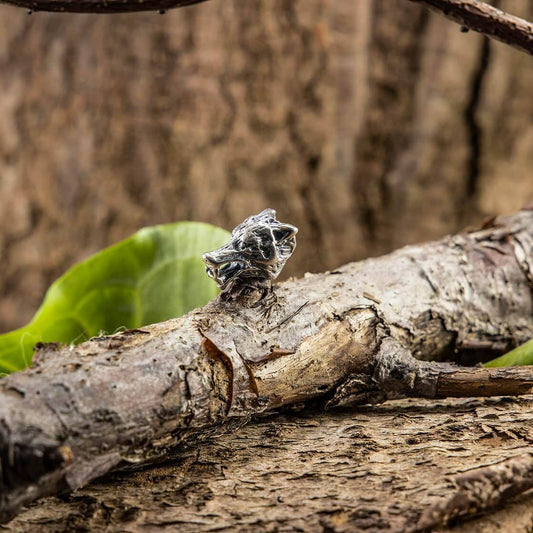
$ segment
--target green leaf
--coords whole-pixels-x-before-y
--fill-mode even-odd
[[[518,366],[533,365],[533,339],[523,344],[501,356],[484,364],[485,367],[497,367]]]
[[[203,223],[181,222],[144,228],[129,238],[100,252],[83,262],[76,265],[50,286],[40,308],[27,326],[0,336],[0,375],[22,369],[31,364],[34,345],[39,342],[79,343],[101,333],[113,333],[121,329],[130,329],[176,317],[205,304],[217,294],[218,290],[214,282],[206,276],[201,253],[219,247],[229,239],[230,234],[224,230]]]

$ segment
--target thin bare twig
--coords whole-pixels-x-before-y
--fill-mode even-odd
[[[501,41],[520,50],[533,54],[533,24],[516,16],[511,15],[478,0],[408,0],[426,5],[465,27]],[[0,2],[35,11],[102,13],[112,13],[146,11],[155,11],[164,12],[169,9],[196,4],[207,0],[0,0]]]
[[[85,13],[98,13],[107,14],[128,12],[151,11],[158,11],[162,13],[169,9],[188,6],[206,1],[207,0],[100,0],[0,0],[1,3],[5,3],[28,9],[30,11],[70,12]]]
[[[448,18],[460,24],[464,27],[498,40],[527,53],[533,54],[533,23],[509,14],[478,0],[410,0],[408,1],[424,4],[441,13]]]

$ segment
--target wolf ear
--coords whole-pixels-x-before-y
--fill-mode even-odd
[[[272,230],[275,241],[278,243],[282,242],[296,235],[297,231],[298,231],[296,227],[289,224],[280,224]]]
[[[276,218],[276,212],[274,209],[270,208],[266,208],[257,215],[255,215],[256,217],[261,218],[271,218],[275,220]]]

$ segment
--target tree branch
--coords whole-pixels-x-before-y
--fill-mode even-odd
[[[452,364],[421,361],[416,360],[402,342],[390,337],[384,337],[376,357],[376,365],[372,377],[359,374],[353,375],[337,388],[334,396],[328,402],[327,407],[352,404],[376,403],[393,398],[414,397],[431,399],[456,397],[480,397],[529,394],[533,392],[533,367],[480,368],[462,367]]]
[[[183,7],[203,2],[207,0],[100,0],[0,0],[0,2],[24,8],[33,11],[65,12],[86,13],[98,13],[105,14],[146,11],[165,11],[169,9]]]
[[[478,0],[408,0],[426,5],[465,27],[496,39],[525,52],[533,55],[533,23],[509,14]],[[206,1],[207,0],[0,0],[0,2],[5,3],[35,11],[92,13],[110,14],[114,13],[147,11],[165,11],[169,9],[188,6]]]
[[[533,24],[518,17],[509,14],[478,0],[409,0],[413,2],[424,4],[443,14],[448,18],[467,28],[496,39],[522,51],[533,54]]]
[[[442,363],[432,364],[414,359],[449,358],[471,346],[497,346],[504,350],[533,336],[533,211],[524,211],[512,216],[499,218],[479,231],[462,234],[433,243],[407,247],[387,256],[347,265],[336,271],[308,276],[276,286],[277,305],[267,309],[260,306],[249,308],[217,299],[179,319],[106,337],[99,337],[75,347],[42,346],[36,355],[34,367],[0,380],[0,520],[9,520],[24,504],[44,495],[74,489],[112,469],[160,460],[185,440],[207,438],[223,423],[229,428],[241,425],[258,413],[275,412],[279,407],[310,402],[325,406],[343,403],[379,402],[385,399],[412,396],[439,398],[448,395],[520,394],[531,390],[533,367],[504,369],[466,369]]]
[[[442,13],[448,18],[467,28],[481,33],[533,55],[533,24],[516,16],[511,15],[478,0],[408,0],[412,2],[425,4],[431,8]],[[169,9],[188,6],[206,1],[207,0],[0,0],[0,2],[5,3],[35,11],[92,13],[114,13],[148,11],[165,11]]]

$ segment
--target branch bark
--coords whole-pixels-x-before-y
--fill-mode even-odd
[[[533,54],[533,23],[509,14],[478,0],[409,0],[412,2],[424,4],[441,13],[448,18],[460,24],[464,27],[498,40],[527,53]]]
[[[98,13],[105,14],[146,11],[159,11],[163,12],[169,9],[188,6],[206,1],[207,0],[99,0],[0,0],[0,2],[28,9],[30,11],[68,12],[79,13]]]
[[[410,0],[408,1],[424,4],[465,27],[491,37],[533,55],[533,24],[516,16],[511,15],[478,0]],[[169,9],[188,6],[206,1],[207,0],[0,0],[1,2],[35,11],[93,13],[114,13],[148,11],[165,11]]]
[[[533,367],[498,369],[469,369],[417,360],[436,357],[449,358],[472,347],[486,346],[489,357],[533,336],[533,211],[526,210],[510,217],[497,219],[483,229],[423,245],[407,247],[388,256],[347,265],[336,271],[306,276],[276,287],[277,305],[272,308],[246,308],[217,299],[184,317],[138,330],[93,339],[76,347],[42,346],[31,369],[11,375],[0,382],[0,520],[8,520],[26,503],[42,496],[80,487],[111,469],[161,460],[182,441],[209,437],[224,421],[230,430],[258,414],[272,412],[284,406],[311,403],[324,406],[374,402],[410,396],[431,398],[471,395],[521,394],[533,391]]]

